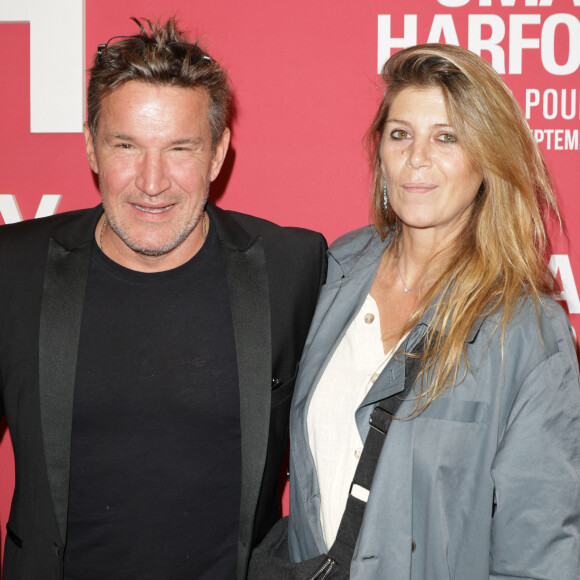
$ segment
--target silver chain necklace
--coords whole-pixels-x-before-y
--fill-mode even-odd
[[[100,229],[99,240],[99,246],[101,250],[102,252],[103,250],[103,238],[104,230],[106,226],[107,222],[107,218],[105,216],[105,218],[102,225]]]
[[[414,288],[408,288],[405,281],[400,268],[400,259],[401,249],[399,244],[398,243],[397,262],[397,267],[400,278],[403,285],[403,293],[414,292],[420,290],[423,286],[419,286]]]

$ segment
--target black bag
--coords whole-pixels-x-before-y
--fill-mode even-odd
[[[363,497],[369,493],[380,454],[393,417],[415,382],[422,359],[417,355],[407,357],[405,363],[405,385],[403,391],[379,402],[371,414],[370,427],[353,480],[348,498],[335,541],[328,553],[297,563],[290,562],[288,544],[288,517],[283,518],[277,522],[259,546],[253,552],[249,563],[248,580],[348,580],[350,576],[350,565],[362,523],[367,502],[354,496],[352,491],[363,491]],[[413,352],[418,353],[422,352],[423,339]]]
[[[253,552],[250,562],[248,574],[248,580],[323,580],[337,580],[348,577],[348,571],[346,576],[339,574],[337,563],[327,555],[323,554],[314,558],[297,563],[291,562],[289,558],[288,541],[288,517],[286,516],[277,522],[262,542]]]

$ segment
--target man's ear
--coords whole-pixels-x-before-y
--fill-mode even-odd
[[[229,146],[230,138],[230,132],[229,128],[226,128],[223,133],[220,140],[217,145],[214,152],[211,165],[210,176],[210,181],[214,181],[218,176],[224,161]]]
[[[87,122],[85,122],[83,126],[83,130],[85,138],[85,142],[86,152],[90,167],[94,173],[99,174],[98,165],[95,152],[95,146],[93,136],[91,132]]]

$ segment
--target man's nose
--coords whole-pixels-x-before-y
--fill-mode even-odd
[[[136,179],[136,186],[142,191],[150,196],[155,196],[160,194],[167,190],[170,186],[170,182],[168,169],[161,153],[147,152],[143,156],[139,164]]]

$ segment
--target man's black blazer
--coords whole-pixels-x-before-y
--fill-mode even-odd
[[[95,228],[103,209],[87,209],[0,227],[0,419],[5,413],[15,452],[16,483],[7,530],[3,570],[5,580],[61,580],[66,537],[72,409],[77,353],[85,289]],[[297,367],[326,267],[326,243],[320,234],[296,228],[282,228],[264,220],[207,205],[212,225],[216,227],[224,257],[233,319],[238,366],[242,444],[242,489],[238,559],[238,578],[245,578],[250,551],[278,517],[277,481],[286,446],[289,408]]]

